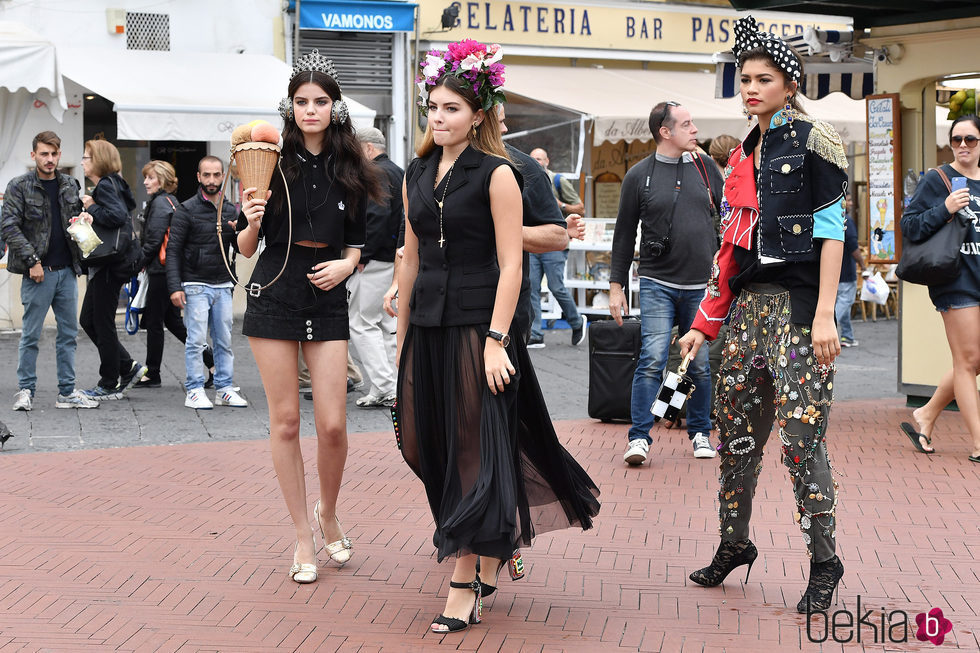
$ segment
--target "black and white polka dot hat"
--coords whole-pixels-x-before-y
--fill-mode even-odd
[[[769,53],[775,63],[788,74],[795,81],[800,82],[802,71],[802,65],[796,55],[785,41],[771,34],[759,30],[757,21],[750,15],[737,20],[734,25],[735,37],[735,44],[733,48],[734,55],[737,61],[743,52],[761,47]]]

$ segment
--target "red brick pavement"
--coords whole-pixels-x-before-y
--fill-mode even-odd
[[[431,523],[420,485],[402,462],[389,434],[352,436],[340,511],[357,552],[345,569],[324,568],[316,585],[297,586],[286,577],[293,543],[264,441],[0,456],[0,651],[411,651],[455,649],[489,651],[751,651],[841,650],[842,644],[809,644],[804,620],[793,608],[806,582],[808,564],[792,512],[791,491],[771,440],[757,497],[752,536],[762,553],[747,585],[734,575],[721,588],[705,589],[688,582],[687,573],[710,560],[717,542],[715,462],[694,460],[682,432],[658,432],[652,466],[625,468],[621,459],[626,427],[572,420],[557,425],[564,441],[601,487],[603,507],[595,529],[588,532],[564,531],[539,537],[527,554],[528,576],[515,584],[508,581],[486,603],[484,622],[456,635],[429,634],[428,623],[443,607],[449,564],[436,565],[431,544]],[[942,416],[936,439],[939,455],[917,455],[896,427],[909,413],[899,402],[843,402],[833,409],[831,453],[841,481],[839,549],[846,566],[840,606],[853,610],[858,594],[879,624],[881,607],[915,613],[939,606],[955,626],[942,647],[978,650],[980,596],[976,496],[980,466],[969,463],[967,435],[956,414]],[[861,631],[864,650],[935,650],[931,643],[875,644],[867,626]],[[302,441],[308,462],[313,458],[314,441]]]

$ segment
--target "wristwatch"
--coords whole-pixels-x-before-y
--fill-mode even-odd
[[[496,340],[500,343],[502,347],[508,347],[510,343],[510,335],[503,333],[490,329],[487,333],[487,337],[492,338]]]
[[[40,259],[35,255],[28,256],[27,263],[27,268],[31,268],[40,263]]]

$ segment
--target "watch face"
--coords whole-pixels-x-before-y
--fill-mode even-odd
[[[500,340],[501,345],[505,348],[509,346],[510,342],[510,336],[506,334],[504,334],[502,338]]]

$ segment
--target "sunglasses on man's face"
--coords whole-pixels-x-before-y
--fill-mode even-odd
[[[952,145],[958,147],[964,142],[968,148],[975,148],[980,140],[977,136],[969,135],[965,136],[955,135],[950,138]]]

